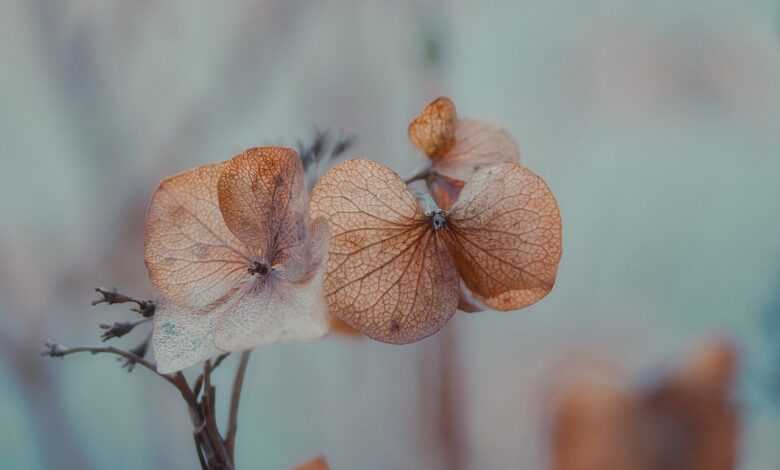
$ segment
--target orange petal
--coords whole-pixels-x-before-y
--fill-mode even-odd
[[[294,150],[280,147],[265,147],[248,149],[227,162],[218,183],[219,205],[226,225],[235,236],[251,249],[253,255],[270,264],[281,264],[291,255],[290,250],[302,244],[306,236],[305,216],[306,194],[301,161]]]
[[[430,193],[439,208],[449,210],[455,204],[462,189],[465,184],[463,181],[443,175],[435,173],[430,173],[426,179],[427,186]]]
[[[420,340],[438,331],[454,313],[458,299],[457,289],[458,283],[457,272],[442,240],[420,208],[419,204],[395,172],[375,162],[363,160],[351,160],[343,163],[332,169],[319,181],[312,194],[311,217],[325,217],[329,222],[332,234],[325,288],[331,313],[371,338],[388,343],[403,344]]]
[[[414,145],[428,156],[433,159],[443,156],[454,145],[457,115],[454,103],[448,97],[440,97],[427,105],[419,115],[413,119],[408,128],[408,135]]]
[[[519,162],[520,156],[517,144],[507,131],[499,127],[482,121],[467,119],[460,119],[456,123],[454,145],[443,157],[434,160],[431,168],[433,172],[467,182],[479,169],[507,162]]]
[[[558,206],[549,188],[541,178],[518,164],[508,163],[479,170],[463,189],[459,199],[449,214],[446,240],[459,272],[466,285],[479,300],[496,310],[515,310],[532,304],[544,297],[553,287],[561,254],[561,221]]]
[[[247,251],[225,225],[218,206],[217,183],[224,166],[220,163],[200,167],[163,180],[154,194],[147,215],[145,229],[145,261],[152,283],[164,294],[182,305],[200,307],[208,305],[221,299],[239,282],[247,276]]]
[[[331,333],[332,333],[338,336],[349,337],[354,337],[358,338],[363,336],[359,331],[351,327],[347,323],[335,316],[331,315],[329,318],[329,325]]]

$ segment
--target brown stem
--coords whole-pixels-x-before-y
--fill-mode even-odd
[[[235,440],[237,429],[237,423],[239,403],[245,375],[251,352],[250,349],[241,353],[240,362],[234,380],[230,404],[227,434],[225,441],[225,447],[227,448],[230,458],[234,459]]]
[[[155,365],[147,361],[141,357],[133,353],[116,348],[112,346],[102,347],[85,347],[63,348],[62,346],[52,343],[46,343],[46,349],[42,353],[43,356],[57,357],[61,358],[68,355],[77,353],[88,352],[92,354],[101,354],[99,353],[114,354],[122,357],[133,363],[138,364],[148,369],[175,386],[177,385],[171,376],[158,372]]]
[[[430,174],[430,169],[426,168],[425,168],[414,175],[410,177],[403,180],[405,184],[409,184],[415,181],[422,180],[426,179]]]

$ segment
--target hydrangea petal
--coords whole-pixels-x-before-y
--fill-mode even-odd
[[[145,226],[144,257],[151,281],[165,296],[184,306],[202,307],[221,300],[236,284],[246,277],[247,255],[245,248],[225,225],[218,206],[217,185],[224,163],[199,167],[163,180],[154,194],[148,211]]]
[[[554,285],[562,249],[561,220],[557,202],[543,179],[518,164],[508,163],[479,170],[465,186],[449,215],[448,222],[450,226],[446,239],[461,278],[476,298],[493,308],[501,310],[515,310],[534,303],[547,295]]]
[[[324,221],[318,221],[312,225],[308,251],[310,270],[306,276],[299,278],[294,282],[281,275],[272,274],[263,282],[254,282],[240,289],[231,308],[219,317],[216,330],[215,343],[221,350],[234,351],[252,348],[258,345],[265,344],[315,340],[323,336],[329,331],[329,320],[323,292],[323,280],[327,267],[328,236],[327,225]]]
[[[436,173],[450,177],[458,180],[467,181],[480,169],[503,163],[519,163],[520,157],[518,146],[508,131],[495,125],[483,121],[470,119],[460,119],[456,123],[454,145],[443,157],[432,160],[431,170]]]
[[[419,115],[413,119],[408,128],[408,135],[413,144],[430,158],[434,159],[444,156],[454,143],[457,115],[454,103],[448,97],[440,97],[427,105]]]
[[[410,343],[425,338],[442,328],[456,310],[458,277],[454,265],[440,236],[434,230],[416,200],[395,172],[375,162],[363,160],[351,160],[343,163],[332,169],[319,181],[312,194],[311,217],[325,217],[329,222],[333,236],[329,253],[328,272],[325,281],[326,295],[331,312],[362,333],[379,341],[397,344]]]
[[[306,234],[306,195],[301,160],[293,149],[280,147],[264,147],[248,149],[227,162],[218,183],[218,199],[223,218],[229,230],[245,245],[251,249],[253,255],[267,262],[283,263],[289,249],[303,242]],[[275,256],[274,260],[267,258]]]
[[[162,373],[172,373],[183,369],[223,352],[216,347],[214,337],[218,315],[195,311],[191,308],[178,305],[170,301],[163,300],[159,302],[155,314],[152,341],[158,371]]]

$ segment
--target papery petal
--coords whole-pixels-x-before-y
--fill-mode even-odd
[[[454,103],[448,97],[440,97],[427,105],[419,115],[413,119],[408,128],[408,135],[413,144],[430,158],[435,159],[445,155],[452,147],[455,141],[455,134],[457,115]]]
[[[233,305],[218,318],[215,341],[218,348],[228,351],[235,351],[252,348],[262,344],[308,341],[320,338],[329,331],[329,319],[323,291],[323,280],[327,268],[328,228],[324,221],[317,221],[312,227],[312,235],[309,239],[310,267],[311,271],[293,283],[282,276],[272,275],[263,282],[255,282],[243,287],[236,295]]]
[[[432,161],[431,171],[458,180],[467,181],[480,169],[503,163],[513,162],[518,163],[520,159],[520,154],[517,145],[512,137],[506,130],[483,121],[468,119],[460,119],[456,123],[454,144],[446,154],[439,158]]]
[[[242,279],[246,277],[247,255],[245,248],[226,227],[218,206],[217,183],[223,168],[223,163],[199,167],[163,180],[154,194],[146,218],[144,243],[145,247],[144,257],[151,281],[164,295],[185,306],[201,307],[220,300]]]
[[[476,297],[490,307],[500,310],[515,310],[534,303],[544,297],[553,287],[561,254],[561,221],[557,202],[543,179],[518,164],[508,163],[479,170],[466,185],[448,217],[447,243],[463,281]]]
[[[306,193],[301,162],[295,150],[279,147],[251,148],[227,162],[218,183],[219,206],[226,225],[235,236],[251,249],[253,255],[268,263],[283,263],[289,249],[303,242],[306,232]]]
[[[369,337],[388,343],[403,344],[420,340],[438,331],[454,313],[457,305],[457,274],[446,247],[415,199],[395,172],[375,162],[363,160],[351,160],[334,167],[319,181],[312,194],[311,217],[325,217],[330,224],[332,235],[325,286],[330,312]]]
[[[167,374],[181,370],[223,352],[218,349],[214,342],[217,315],[180,306],[168,300],[164,300],[158,303],[155,314],[152,341],[158,372]]]

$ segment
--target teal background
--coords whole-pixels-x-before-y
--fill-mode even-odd
[[[196,466],[186,411],[173,389],[140,368],[127,376],[110,357],[78,356],[59,362],[37,356],[47,337],[68,345],[97,343],[97,323],[133,318],[123,307],[89,308],[94,286],[117,286],[140,296],[152,295],[142,259],[143,214],[151,193],[161,177],[262,144],[292,144],[318,126],[356,134],[360,140],[351,155],[375,159],[408,176],[423,163],[406,139],[406,124],[425,102],[439,95],[452,96],[461,115],[498,121],[517,137],[523,162],[546,179],[559,200],[564,222],[564,253],[556,289],[538,305],[512,314],[459,315],[441,334],[406,348],[333,337],[319,343],[258,348],[251,359],[242,408],[237,448],[239,468],[286,469],[322,452],[335,469],[452,469],[440,412],[444,365],[456,364],[455,432],[461,469],[543,468],[545,460],[545,400],[560,363],[573,355],[607,358],[640,375],[654,365],[671,363],[711,334],[738,340],[744,364],[739,391],[744,417],[741,469],[777,469],[779,418],[766,384],[778,371],[778,338],[767,335],[767,319],[780,314],[780,5],[771,0],[656,0],[443,2],[328,1],[152,2],[0,0],[0,411],[0,469],[190,469]],[[232,359],[216,375],[221,399],[226,399]]]

